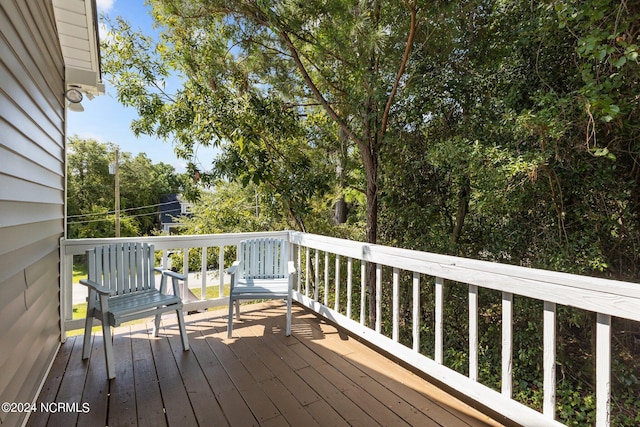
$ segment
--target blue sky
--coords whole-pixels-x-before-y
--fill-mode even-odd
[[[133,108],[126,108],[116,101],[115,91],[103,74],[103,78],[106,88],[106,93],[91,100],[85,98],[82,103],[84,112],[68,111],[67,135],[72,136],[76,135],[81,138],[91,138],[103,142],[110,142],[119,146],[121,151],[130,153],[134,155],[143,152],[155,163],[163,162],[173,165],[178,172],[184,172],[186,161],[176,158],[171,142],[166,142],[152,137],[144,136],[136,138],[130,129],[131,121],[138,116]],[[121,16],[130,22],[134,29],[139,29],[146,34],[152,35],[156,33],[153,27],[153,21],[149,12],[150,8],[144,4],[144,0],[97,0],[98,13],[107,15],[113,18]],[[211,162],[215,154],[214,150],[201,147],[198,151],[198,161],[205,170],[210,168]],[[103,27],[100,32],[104,34]]]

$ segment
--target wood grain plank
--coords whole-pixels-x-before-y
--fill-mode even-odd
[[[379,424],[362,409],[345,396],[334,384],[336,377],[341,375],[337,370],[327,370],[322,374],[312,367],[308,367],[298,371],[299,375],[313,387],[314,389],[322,398],[336,413],[340,414],[342,419],[350,425],[355,426],[366,426],[377,425]],[[315,402],[308,406],[314,406]]]
[[[446,425],[483,425],[487,423],[495,425],[499,424],[420,377],[404,368],[373,349],[351,338],[346,339],[327,333],[328,340],[338,341],[335,345],[331,345],[331,350],[336,351],[337,345],[344,348],[340,351],[345,354],[344,359],[350,362],[361,371],[364,375],[372,378],[383,384],[405,401],[425,414],[441,421]],[[326,329],[331,327],[316,322],[312,322],[313,327],[322,327]],[[391,376],[395,381],[388,381]]]
[[[190,340],[191,350],[197,359],[203,373],[204,377],[213,390],[216,399],[220,405],[228,422],[232,426],[253,426],[258,425],[258,422],[240,393],[235,386],[226,371],[204,339],[197,337]]]
[[[112,426],[137,426],[137,413],[135,380],[133,360],[131,330],[130,326],[125,326],[117,329],[118,333],[114,337],[114,356],[116,372],[116,378],[111,381],[107,425]]]
[[[353,424],[349,423],[328,403],[324,400],[318,400],[305,407],[306,409],[311,415],[320,425],[325,426],[329,425],[332,426],[348,426]]]
[[[82,427],[86,426],[89,427],[100,425],[107,425],[107,410],[109,395],[109,380],[107,379],[106,366],[104,352],[103,338],[102,334],[96,333],[94,337],[86,380],[84,384],[82,399],[77,402],[82,403],[89,403],[89,412],[80,412],[78,415],[77,426]]]
[[[167,420],[165,414],[163,400],[158,379],[153,355],[150,344],[151,336],[146,328],[140,328],[131,330],[131,338],[132,356],[134,367],[133,371],[134,375],[134,383],[136,403],[137,422],[139,426],[167,426]]]
[[[480,421],[467,415],[463,411],[471,411],[468,406],[454,399],[434,386],[427,387],[427,382],[370,349],[363,346],[362,352],[355,353],[346,359],[366,376],[377,382],[392,393],[391,395],[375,397],[386,401],[394,399],[393,395],[410,406],[408,412],[419,411],[415,413],[414,418],[426,417],[446,426],[457,426],[484,425],[484,421]],[[400,415],[411,423],[415,422],[406,415]],[[408,410],[399,410],[395,413],[404,413]],[[428,393],[435,398],[429,397]]]
[[[168,425],[177,427],[197,424],[196,418],[191,406],[190,402],[168,341],[165,337],[150,341],[152,354],[154,359],[167,419]]]
[[[242,395],[246,403],[260,423],[270,419],[279,415],[279,411],[271,401],[268,395],[261,388],[256,386],[256,382],[254,378],[244,365],[228,347],[228,346],[221,338],[213,336],[206,336],[205,339],[207,343],[213,351],[217,358],[222,364],[237,389]],[[223,332],[219,332],[219,336],[222,336]]]
[[[278,378],[272,378],[264,381],[260,383],[260,387],[267,393],[268,393],[274,404],[290,425],[310,427],[320,425],[311,415],[289,390]]]
[[[55,402],[66,402],[70,403],[77,402],[81,402],[83,397],[82,395],[89,365],[89,361],[82,361],[82,339],[77,339],[71,353],[65,374],[56,397]],[[56,412],[50,414],[48,425],[57,426],[71,426],[76,424],[78,414],[74,412]]]
[[[173,352],[174,357],[190,402],[199,425],[209,425],[222,426],[229,425],[217,400],[208,382],[204,380],[204,375],[196,357],[189,351],[183,351],[181,340],[179,335],[172,335],[169,339],[169,343]]]
[[[244,306],[243,320],[237,324],[238,338],[226,340],[226,310],[191,315],[186,318],[192,351],[183,352],[174,318],[164,322],[163,338],[153,338],[149,331],[153,323],[116,328],[115,338],[117,378],[111,382],[111,391],[108,425],[230,425],[234,426],[263,425],[338,425],[371,426],[379,425],[462,426],[498,425],[396,363],[304,309],[294,305],[294,334],[288,338],[284,334],[285,305],[279,301]],[[92,360],[95,376],[90,365],[74,362],[81,354],[82,338],[71,338],[62,348],[54,364],[59,370],[52,369],[45,397],[54,393],[54,401],[71,396],[70,383],[86,388],[100,376],[105,382],[104,365],[97,366],[98,357]],[[103,353],[100,334],[93,344],[94,355]],[[60,420],[75,423],[74,419],[58,416],[47,424]],[[47,421],[36,423],[40,418],[34,417],[31,425],[46,425]],[[86,395],[100,396],[100,392],[87,390]],[[68,372],[62,377],[65,364]]]
[[[275,350],[269,346],[265,346],[264,342],[268,340],[266,336],[259,340],[254,337],[251,339],[251,328],[243,328],[238,334],[246,334],[245,338],[240,338],[241,340],[247,338],[256,357],[264,363],[276,378],[280,380],[297,400],[303,405],[307,405],[320,399],[316,392],[296,374],[294,370],[281,355],[287,346],[280,342],[280,345]],[[296,358],[300,359],[295,353],[291,352]],[[269,380],[265,380],[260,383],[264,383]]]

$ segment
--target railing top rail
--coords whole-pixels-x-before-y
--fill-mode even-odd
[[[75,255],[84,254],[86,250],[96,246],[119,242],[143,242],[153,244],[156,250],[171,249],[175,249],[187,247],[222,246],[229,246],[238,244],[242,240],[261,237],[289,238],[289,231],[277,231],[275,232],[254,232],[189,235],[154,236],[134,237],[106,238],[70,239],[63,239],[61,244],[63,245],[65,255]]]
[[[391,247],[364,243],[299,232],[291,232],[291,239],[293,243],[353,258],[454,281],[511,293],[536,299],[580,308],[591,311],[640,321],[640,284],[523,267]]]

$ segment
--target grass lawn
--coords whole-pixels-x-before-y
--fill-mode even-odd
[[[77,283],[82,279],[86,279],[88,276],[87,266],[83,263],[74,263],[73,268],[72,283]]]
[[[219,285],[209,286],[205,288],[205,299],[213,299],[219,297]],[[199,300],[201,296],[201,288],[199,287],[197,288],[190,288],[191,291]],[[225,284],[224,289],[224,295],[229,295],[230,286]]]

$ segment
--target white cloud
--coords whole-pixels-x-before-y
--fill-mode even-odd
[[[96,2],[97,8],[99,12],[107,12],[112,8],[115,1],[116,0],[96,0]]]
[[[107,38],[111,39],[112,38],[112,34],[109,27],[103,22],[100,22],[98,26],[100,40],[103,41],[107,40]]]

